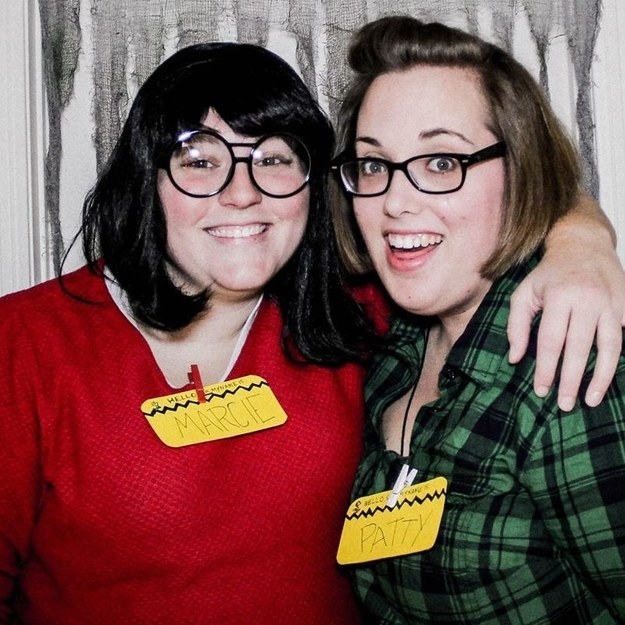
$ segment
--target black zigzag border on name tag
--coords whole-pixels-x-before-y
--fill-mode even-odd
[[[427,494],[423,497],[417,497],[412,500],[405,499],[394,506],[390,506],[386,505],[382,506],[377,506],[372,509],[358,511],[352,514],[346,514],[346,520],[350,520],[370,517],[377,513],[383,512],[387,510],[399,509],[406,506],[411,507],[416,504],[421,504],[427,501],[434,501],[442,497],[446,497],[447,492],[445,488],[436,491],[432,494]]]
[[[222,393],[215,393],[213,392],[206,394],[206,402],[210,402],[213,399],[222,399],[229,395],[235,396],[234,395],[241,390],[248,391],[252,390],[254,388],[260,388],[268,386],[267,382],[263,380],[259,382],[251,382],[248,386],[242,385],[238,385],[233,389],[228,388]],[[201,402],[196,399],[189,399],[183,402],[177,401],[170,405],[164,405],[159,408],[155,408],[149,412],[142,412],[147,417],[152,417],[158,414],[165,414],[168,412],[174,412],[181,408],[186,408],[191,405],[199,406]]]

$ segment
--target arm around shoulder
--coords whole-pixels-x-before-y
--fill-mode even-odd
[[[519,287],[513,296],[508,329],[511,362],[518,362],[525,352],[532,318],[542,309],[538,338],[538,357],[534,384],[537,395],[545,396],[550,389],[560,364],[560,378],[557,399],[562,410],[571,410],[575,404],[592,345],[596,343],[598,354],[593,376],[584,398],[589,407],[600,403],[613,377],[620,353],[622,327],[625,323],[625,272],[615,250],[616,237],[613,227],[596,202],[583,193],[576,207],[554,225],[547,238],[543,260]]]

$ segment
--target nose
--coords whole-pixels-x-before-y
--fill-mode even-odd
[[[399,170],[395,170],[391,179],[389,187],[383,196],[384,200],[383,210],[386,215],[393,217],[398,217],[404,213],[413,213],[420,212],[425,195],[416,188],[410,181],[404,171]]]
[[[262,200],[262,195],[251,179],[246,162],[242,161],[238,161],[234,163],[232,178],[229,183],[219,194],[219,199],[222,204],[236,208],[245,208],[258,203]]]

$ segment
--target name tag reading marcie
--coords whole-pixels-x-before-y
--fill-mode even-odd
[[[354,564],[415,553],[429,549],[434,545],[439,530],[446,495],[447,481],[444,477],[438,477],[431,480],[408,487],[402,490],[397,502],[393,507],[386,505],[392,490],[362,497],[353,502],[347,511],[336,560],[341,564]]]
[[[246,434],[275,427],[286,422],[287,416],[266,381],[258,376],[250,375],[203,387],[206,401],[200,401],[195,390],[146,400],[141,406],[141,410],[150,425],[161,441],[170,447],[179,447]]]

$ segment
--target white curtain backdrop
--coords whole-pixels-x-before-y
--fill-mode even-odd
[[[10,9],[21,22],[26,38],[21,88],[26,92],[28,107],[25,126],[29,134],[27,189],[15,197],[25,197],[28,203],[26,224],[9,205],[12,234],[0,231],[0,293],[23,286],[23,277],[8,283],[1,266],[17,252],[13,241],[29,241],[29,283],[50,277],[59,266],[63,254],[78,225],[82,200],[116,139],[137,88],[160,61],[180,47],[197,41],[224,40],[254,42],[271,48],[293,64],[333,119],[349,76],[343,59],[351,32],[365,22],[387,13],[407,13],[426,20],[439,20],[479,34],[512,51],[542,82],[557,110],[581,147],[587,189],[599,199],[619,230],[620,193],[601,196],[606,176],[611,190],[613,171],[598,157],[597,134],[609,144],[615,128],[607,128],[597,106],[613,106],[615,71],[605,68],[605,59],[597,60],[597,38],[606,27],[611,37],[619,37],[618,24],[625,24],[624,13],[616,0],[609,0],[609,16],[599,0],[37,0],[12,0]],[[603,46],[621,72],[617,40]],[[18,23],[0,26],[0,58],[2,54],[3,29],[10,35],[6,50],[11,52],[10,30]],[[66,267],[71,268],[82,261],[74,254]],[[17,140],[8,123],[3,129],[11,140]],[[13,71],[15,63],[5,61],[7,70]],[[615,93],[621,106],[621,91]]]

